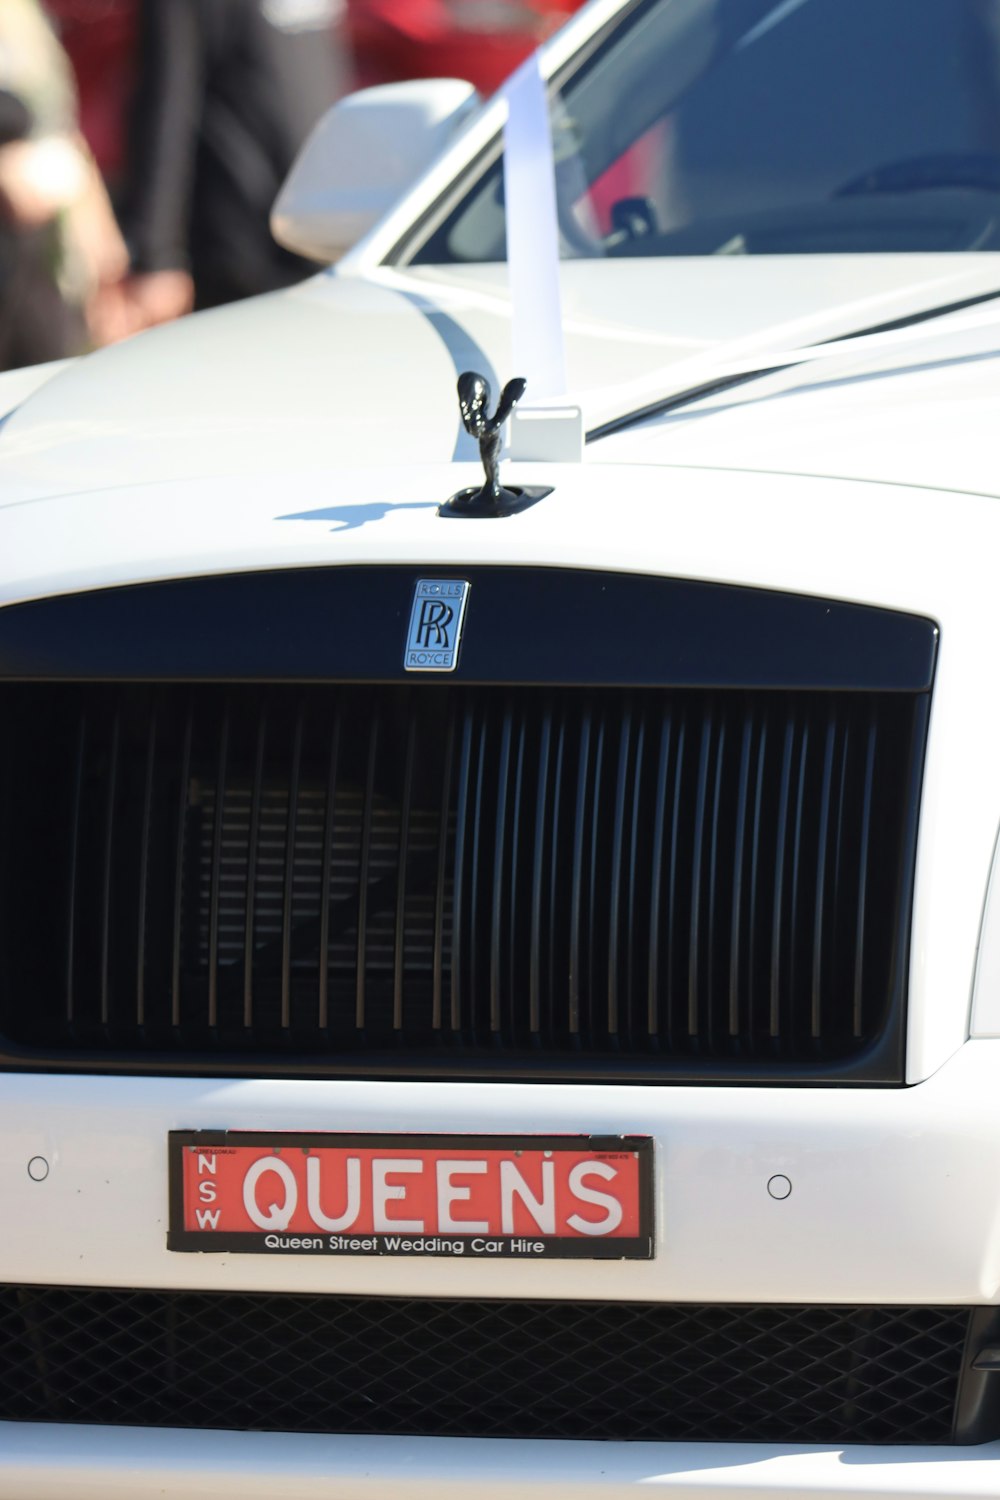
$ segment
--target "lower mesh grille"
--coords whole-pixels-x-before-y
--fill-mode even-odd
[[[9,1286],[0,1288],[0,1419],[283,1431],[512,1437],[847,1443],[943,1443],[953,1439],[969,1309],[454,1300],[80,1289]]]

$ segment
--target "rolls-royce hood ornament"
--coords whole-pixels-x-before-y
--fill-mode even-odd
[[[498,473],[503,425],[525,392],[527,382],[522,378],[511,379],[504,388],[496,410],[492,417],[487,413],[492,392],[489,383],[484,377],[473,372],[466,372],[459,377],[457,387],[461,417],[466,431],[477,440],[486,475],[486,482],[479,497],[497,507],[504,492],[500,486]]]
[[[459,376],[457,388],[461,419],[466,431],[477,440],[486,480],[480,489],[470,488],[460,491],[438,510],[441,516],[499,517],[518,513],[550,493],[552,487],[524,486],[507,488],[500,484],[499,467],[504,425],[526,388],[527,382],[522,378],[513,378],[504,386],[495,413],[489,414],[492,393],[489,381],[479,373],[468,371]]]

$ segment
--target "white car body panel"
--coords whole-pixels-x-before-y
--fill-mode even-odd
[[[75,362],[71,359],[67,359],[0,373],[0,422],[51,379],[68,368]]]
[[[985,904],[975,978],[970,1029],[974,1037],[1000,1037],[1000,837],[998,837]]]
[[[965,1449],[860,1447],[843,1450],[746,1444],[686,1444],[531,1442],[464,1439],[336,1437],[271,1433],[172,1432],[155,1429],[47,1427],[0,1423],[0,1500],[96,1500],[107,1495],[129,1500],[276,1500],[424,1500],[534,1500],[647,1500],[787,1500],[804,1495],[871,1500],[995,1500],[1000,1443]]]

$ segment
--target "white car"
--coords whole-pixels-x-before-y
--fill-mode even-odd
[[[338,264],[293,290],[196,317],[73,363],[0,379],[0,1475],[3,1500],[122,1496],[554,1500],[558,1497],[995,1496],[1000,1490],[1000,897],[988,894],[1000,813],[1000,458],[1000,3],[989,0],[593,0],[540,54],[557,99],[554,213],[524,222],[524,184],[551,180],[531,69],[482,107],[453,81],[347,100],[315,135],[275,212],[282,237]],[[524,376],[499,502],[476,495],[499,444],[487,401]]]

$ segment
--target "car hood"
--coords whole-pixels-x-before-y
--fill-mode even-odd
[[[454,391],[456,375],[467,368],[482,371],[497,388],[510,373],[510,314],[503,266],[337,276],[328,272],[294,289],[190,318],[60,368],[16,407],[0,429],[0,507],[60,495],[318,465],[333,473],[380,463],[405,467],[475,458],[475,447],[460,425]],[[572,396],[582,404],[589,425],[627,406],[630,386],[682,384],[725,354],[750,355],[845,332],[937,302],[959,300],[1000,287],[997,256],[743,258],[567,263],[563,268],[564,315]],[[814,454],[812,472],[838,472],[843,446],[836,439]],[[777,421],[771,427],[778,458],[785,435]],[[698,455],[687,450],[679,462],[699,462]]]
[[[800,364],[777,369],[625,425],[590,446],[587,457],[596,462],[677,465],[830,477],[992,496],[1000,495],[1000,477],[991,438],[1000,396],[1000,305],[992,305],[935,319],[930,323],[814,351]]]

